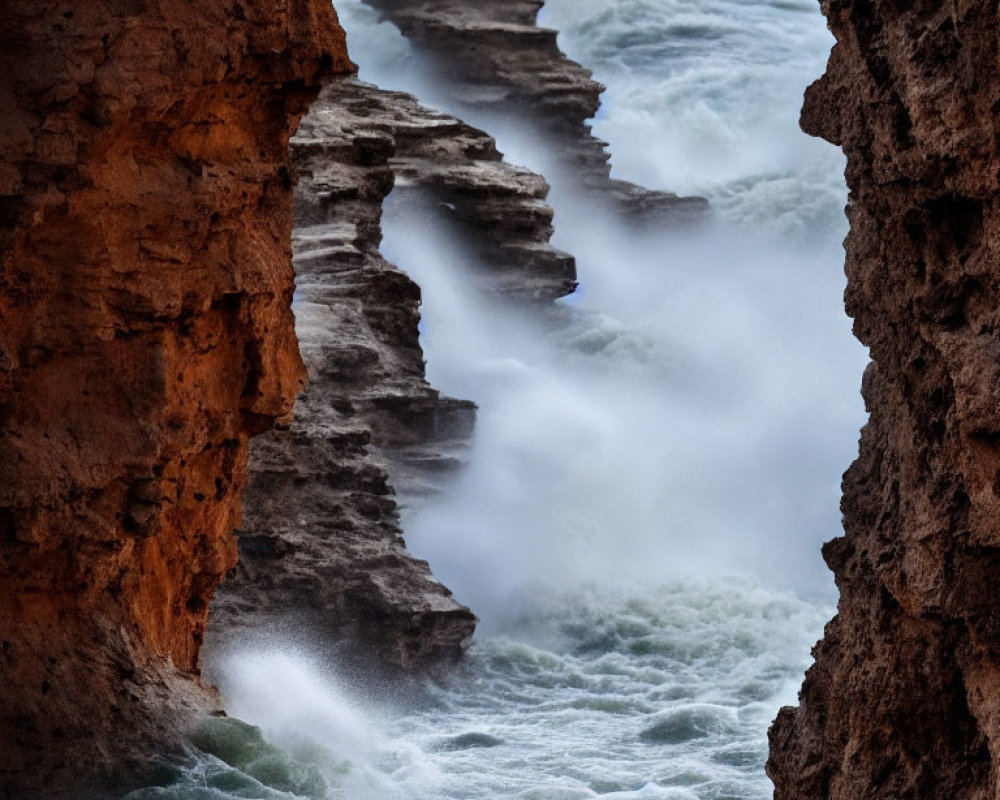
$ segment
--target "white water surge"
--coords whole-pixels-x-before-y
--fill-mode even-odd
[[[611,143],[615,176],[655,188],[706,196],[727,219],[746,227],[813,237],[846,233],[844,214],[843,156],[837,148],[799,132],[797,122],[803,88],[822,73],[832,41],[814,0],[773,0],[766,2],[739,0],[547,0],[540,22],[560,30],[560,44],[570,55],[596,71],[596,77],[608,86],[594,132]],[[807,264],[814,273],[843,260],[833,247],[827,254],[812,252]],[[822,265],[811,263],[820,254]]]
[[[233,655],[214,674],[232,713],[257,725],[293,758],[281,766],[240,730],[213,734],[205,748],[216,754],[168,788],[143,789],[133,800],[326,797],[348,800],[579,800],[764,800],[772,791],[763,771],[767,728],[779,705],[793,701],[811,646],[831,612],[832,586],[819,555],[820,542],[839,534],[839,476],[853,457],[864,410],[856,392],[865,358],[841,310],[845,190],[839,153],[797,131],[802,88],[822,71],[831,40],[813,3],[748,0],[549,0],[542,21],[561,30],[560,45],[610,87],[595,132],[610,141],[616,176],[646,185],[709,197],[718,215],[712,226],[693,233],[622,231],[601,208],[582,206],[535,132],[460,106],[442,86],[430,84],[409,45],[358,0],[337,3],[364,80],[411,91],[490,130],[510,158],[544,172],[553,184],[558,245],[577,256],[582,289],[546,314],[523,312],[482,296],[467,282],[466,257],[441,220],[417,217],[397,195],[388,203],[384,251],[424,288],[424,342],[431,382],[449,394],[475,400],[481,408],[470,465],[441,498],[406,511],[407,542],[482,619],[479,638],[456,675],[401,698],[347,691],[323,671],[323,653],[296,654],[286,642]]]

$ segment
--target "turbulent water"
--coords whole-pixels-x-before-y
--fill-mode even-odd
[[[505,633],[475,643],[463,667],[443,684],[429,684],[404,700],[347,692],[321,670],[322,655],[297,653],[285,643],[231,656],[217,668],[229,710],[262,726],[269,742],[283,750],[285,757],[261,742],[256,732],[235,721],[215,720],[194,739],[208,752],[198,769],[165,773],[176,784],[134,792],[130,800],[221,800],[235,797],[274,800],[300,797],[357,800],[441,800],[445,798],[523,798],[527,800],[581,800],[594,797],[653,800],[714,800],[769,797],[769,784],[761,769],[766,752],[763,734],[779,702],[791,701],[802,674],[803,656],[827,612],[811,604],[746,583],[676,584],[640,593],[586,590],[548,599],[544,611],[521,617]]]
[[[610,142],[616,176],[652,187],[706,196],[723,215],[739,224],[789,234],[840,236],[846,229],[844,218],[843,156],[836,148],[798,132],[797,119],[804,86],[821,74],[833,41],[813,0],[548,0],[540,21],[561,31],[560,44],[573,57],[596,70],[598,78],[608,86],[594,133]]]
[[[796,120],[805,84],[822,71],[831,41],[818,10],[808,5],[711,0],[549,0],[542,21],[561,28],[560,44],[610,88],[594,131],[610,141],[615,176],[662,188],[708,196],[718,218],[696,233],[623,230],[605,208],[584,204],[545,146],[545,134],[458,101],[440,81],[430,82],[403,38],[359,2],[340,4],[364,78],[422,95],[495,133],[508,158],[543,172],[553,185],[557,244],[577,256],[581,287],[545,320],[476,294],[468,279],[468,258],[441,224],[413,213],[405,198],[389,198],[384,251],[424,287],[424,343],[431,382],[448,393],[480,403],[473,463],[448,497],[407,520],[408,541],[490,626],[526,584],[689,578],[748,572],[769,585],[828,600],[833,592],[818,546],[839,533],[839,478],[854,454],[864,411],[856,389],[865,358],[842,311],[844,214],[843,159],[834,147],[800,133]]]
[[[428,82],[417,54],[358,0],[337,3],[364,79],[406,90],[490,129],[510,158],[544,172],[552,181],[558,245],[577,255],[582,289],[546,314],[524,312],[482,295],[466,280],[465,255],[440,221],[415,215],[404,196],[389,198],[384,251],[424,287],[424,341],[432,383],[481,407],[470,464],[440,498],[406,509],[409,546],[482,618],[479,637],[457,674],[394,696],[340,687],[321,653],[297,651],[295,641],[250,644],[219,659],[213,673],[233,714],[261,727],[267,739],[236,721],[214,720],[195,739],[204,754],[196,768],[163,767],[163,787],[141,790],[131,800],[326,797],[360,800],[656,798],[763,800],[772,791],[763,771],[767,727],[779,706],[793,698],[834,596],[818,548],[839,531],[839,476],[853,456],[863,411],[856,392],[865,358],[842,313],[843,163],[837,151],[798,132],[796,120],[804,86],[822,71],[831,40],[813,2],[743,0],[548,0],[541,22],[561,29],[560,45],[609,87],[594,132],[610,142],[616,178],[710,198],[718,218],[705,229],[684,233],[623,231],[598,207],[581,205],[536,133],[463,106],[443,86]]]

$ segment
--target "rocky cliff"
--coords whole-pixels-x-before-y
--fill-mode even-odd
[[[606,144],[592,135],[589,120],[596,115],[604,87],[592,78],[592,72],[566,56],[558,47],[556,30],[538,26],[536,20],[545,0],[481,0],[471,3],[466,0],[364,0],[398,27],[434,66],[439,83],[448,87],[459,109],[470,109],[503,119],[513,116],[536,131],[557,159],[555,166],[573,186],[573,190],[609,203],[630,222],[674,223],[703,216],[708,208],[703,197],[681,197],[612,178]]]
[[[430,224],[446,225],[451,239],[460,242],[483,291],[521,302],[545,304],[575,289],[574,258],[551,247],[553,212],[545,201],[550,187],[543,177],[504,162],[491,137],[454,117],[423,107],[412,97],[350,79],[328,85],[291,142],[298,182],[294,242],[298,286],[297,325],[310,380],[291,427],[261,438],[253,445],[244,524],[239,533],[241,560],[218,595],[212,615],[212,652],[263,633],[337,644],[341,657],[408,669],[454,660],[472,635],[475,617],[432,577],[428,565],[406,552],[396,500],[435,490],[460,460],[473,426],[472,404],[442,397],[426,383],[418,334],[420,289],[380,253],[382,203],[392,190],[395,203],[418,206]],[[440,69],[439,94],[457,97],[459,106],[524,117],[560,158],[574,185],[612,204],[633,220],[678,222],[704,212],[705,200],[652,191],[611,179],[605,145],[591,135],[587,120],[598,108],[602,87],[557,48],[555,32],[534,25],[540,2],[503,0],[475,3],[372,2],[387,13]]]
[[[449,468],[472,431],[474,405],[442,397],[426,381],[418,336],[420,289],[379,252],[383,201],[395,185],[398,203],[421,204],[428,216],[445,215],[469,247],[470,268],[481,271],[484,289],[528,301],[551,301],[575,288],[575,260],[551,246],[552,210],[543,202],[549,187],[541,176],[503,162],[492,138],[455,118],[421,106],[412,96],[343,78],[328,84],[291,142],[298,181],[293,238],[297,279],[296,324],[310,379],[290,430],[271,433],[254,442],[244,524],[239,536],[241,560],[217,598],[212,620],[219,645],[254,631],[288,631],[292,619],[296,635],[336,642],[388,665],[409,669],[456,659],[473,633],[475,619],[430,573],[428,566],[405,551],[394,494],[418,492],[429,476]]]
[[[198,656],[212,590],[234,562],[248,439],[288,415],[303,377],[290,310],[293,277],[289,248],[293,203],[287,143],[322,74],[350,69],[334,12],[324,0],[246,3],[233,0],[109,0],[46,2],[9,1],[0,6],[0,554],[0,795],[55,798],[71,783],[78,798],[92,782],[123,777],[152,750],[174,744],[189,715],[216,702],[198,680]]]
[[[882,798],[948,800],[995,798],[1000,784],[1000,528],[1000,238],[998,124],[1000,80],[996,71],[999,35],[996,3],[899,4],[874,0],[844,0],[822,4],[837,40],[825,76],[808,90],[802,120],[804,129],[843,147],[848,159],[847,309],[873,360],[862,383],[870,419],[862,434],[859,457],[844,477],[844,535],[823,548],[841,592],[839,610],[816,649],[797,707],[782,710],[771,731],[770,771],[778,800]]]

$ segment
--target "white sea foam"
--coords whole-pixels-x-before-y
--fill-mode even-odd
[[[608,88],[594,132],[611,143],[615,173],[621,178],[673,191],[706,195],[730,219],[743,225],[764,226],[785,232],[814,235],[816,226],[843,229],[843,157],[835,147],[798,133],[797,120],[804,87],[822,73],[832,40],[813,1],[747,2],[743,0],[548,0],[541,21],[560,30],[560,44],[571,56],[588,65]]]

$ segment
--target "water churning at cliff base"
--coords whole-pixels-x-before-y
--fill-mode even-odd
[[[548,312],[528,312],[479,290],[468,266],[475,260],[449,228],[446,211],[431,215],[404,195],[389,197],[383,250],[423,286],[423,342],[431,383],[451,395],[475,400],[480,407],[474,454],[465,473],[446,498],[411,512],[405,524],[409,543],[489,625],[526,587],[539,582],[557,586],[751,574],[768,586],[828,601],[834,594],[818,545],[839,534],[839,478],[854,454],[864,411],[856,389],[865,358],[842,311],[843,159],[835,149],[798,131],[797,114],[804,83],[821,71],[831,40],[812,4],[601,0],[573,3],[555,1],[543,8],[543,21],[561,29],[560,44],[609,87],[594,131],[611,141],[613,175],[657,188],[705,195],[711,200],[715,218],[694,230],[628,227],[599,199],[587,198],[539,126],[464,100],[441,80],[429,85],[419,58],[396,31],[358,3],[344,6],[349,28],[364,34],[356,51],[373,54],[365,77],[424,95],[494,134],[509,159],[543,173],[552,185],[556,244],[577,256],[580,288]]]

